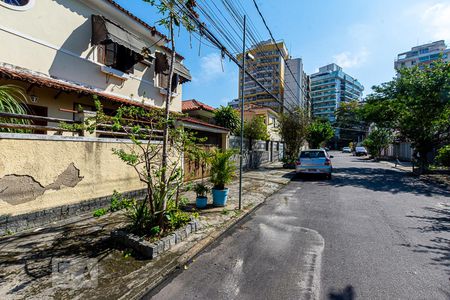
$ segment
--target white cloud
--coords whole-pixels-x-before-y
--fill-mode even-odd
[[[219,78],[225,74],[225,65],[222,59],[220,54],[216,53],[211,53],[207,55],[200,58],[200,74],[195,75],[193,81],[196,82],[201,82],[210,81]]]
[[[434,39],[439,40],[443,39],[449,41],[450,41],[450,3],[444,3],[439,2],[433,4],[426,7],[422,7],[422,9],[420,12],[422,24],[426,27],[428,32]]]
[[[361,48],[358,52],[354,52],[346,51],[339,53],[333,56],[334,62],[343,68],[357,68],[364,64],[367,60],[369,53],[367,49],[365,48]]]

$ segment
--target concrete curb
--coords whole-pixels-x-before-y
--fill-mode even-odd
[[[182,270],[182,267],[190,263],[208,247],[218,240],[230,231],[236,226],[243,221],[264,204],[266,203],[267,199],[276,193],[289,183],[290,181],[280,185],[280,188],[276,190],[271,194],[267,196],[264,200],[253,207],[249,210],[243,213],[236,218],[230,220],[221,228],[212,232],[192,247],[186,252],[180,256],[174,259],[163,269],[156,275],[154,279],[141,285],[145,285],[139,292],[134,295],[125,294],[118,299],[125,299],[136,300],[141,298],[152,291],[165,281],[170,279],[178,270]]]

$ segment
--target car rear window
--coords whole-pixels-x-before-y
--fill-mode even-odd
[[[321,158],[325,157],[325,155],[324,151],[302,151],[300,155],[300,158]]]

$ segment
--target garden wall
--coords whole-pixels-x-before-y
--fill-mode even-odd
[[[133,168],[128,166],[112,153],[112,148],[126,148],[134,145],[123,140],[96,138],[0,133],[0,221],[7,217],[11,218],[15,216],[81,203],[88,201],[94,201],[93,208],[100,205],[101,199],[107,203],[107,198],[115,189],[119,192],[133,192],[143,188]],[[77,206],[74,206],[73,210],[77,210]]]
[[[257,141],[253,142],[252,149],[249,149],[249,143],[248,139],[244,139],[244,151],[243,162],[244,168],[249,169],[253,169],[257,168],[261,165],[267,163],[280,161],[283,157],[283,153],[284,145],[282,142],[272,141]],[[229,141],[229,148],[240,149],[240,136],[230,136]]]

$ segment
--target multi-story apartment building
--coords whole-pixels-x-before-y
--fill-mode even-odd
[[[304,73],[302,58],[292,58],[287,61],[287,66],[285,70],[285,91],[284,96],[285,102],[295,106],[308,107],[309,87],[309,79],[305,72]]]
[[[263,84],[266,89],[272,93],[279,101],[270,96],[270,95],[247,75],[245,75],[244,92],[245,104],[251,104],[265,107],[269,107],[279,112],[286,110],[292,110],[299,106],[307,106],[308,97],[309,91],[308,78],[303,69],[302,58],[290,58],[289,54],[284,42],[280,42],[274,43],[270,40],[259,43],[247,51],[252,54],[254,58],[253,60],[247,60],[247,69],[257,80]],[[234,100],[228,103],[231,107],[239,108],[240,105],[238,100]],[[241,98],[242,71],[239,76],[239,98]],[[236,56],[240,61],[242,57],[240,54]]]
[[[394,63],[394,66],[396,70],[403,68],[410,68],[415,66],[419,66],[419,68],[423,68],[424,66],[432,64],[432,62],[437,60],[441,55],[444,61],[450,61],[450,48],[447,48],[444,40],[442,40],[414,47],[409,51],[399,54],[397,58]]]
[[[284,42],[273,43],[269,40],[257,44],[247,51],[253,55],[254,60],[247,60],[247,70],[268,90],[281,102],[278,102],[258,85],[246,74],[244,78],[244,98],[245,104],[253,104],[261,106],[270,107],[277,111],[281,111],[285,108],[293,105],[292,103],[284,102],[285,76],[285,66],[284,59],[288,59],[288,52]],[[241,98],[242,71],[239,76],[239,98]],[[242,54],[238,54],[237,59],[242,60]],[[278,47],[281,51],[281,54],[278,50]]]
[[[326,118],[333,122],[335,121],[335,112],[341,102],[358,101],[362,100],[362,93],[364,88],[358,80],[342,71],[341,67],[333,63],[320,68],[318,72],[311,75],[311,93],[312,113],[313,117],[317,117]]]

